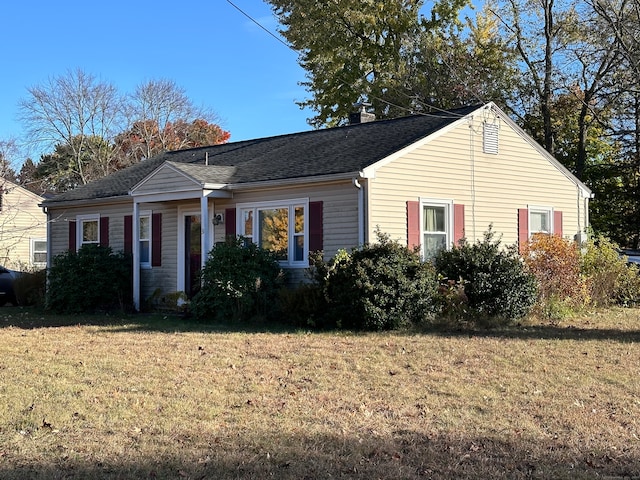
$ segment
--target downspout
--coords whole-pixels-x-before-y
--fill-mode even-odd
[[[364,225],[365,225],[364,218],[364,190],[358,179],[359,178],[353,178],[353,184],[358,190],[358,244],[362,246],[365,242],[365,238]]]
[[[41,206],[42,210],[46,217],[46,240],[47,244],[46,263],[46,267],[48,270],[51,266],[51,231],[50,224],[51,222],[50,213],[47,206]]]

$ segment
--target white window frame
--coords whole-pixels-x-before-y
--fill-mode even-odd
[[[447,199],[442,199],[424,198],[420,197],[420,208],[419,212],[421,255],[423,259],[427,259],[425,247],[426,248],[424,240],[426,234],[435,232],[429,232],[425,229],[424,220],[424,207],[445,207],[445,218],[446,222],[445,227],[445,231],[440,233],[445,233],[445,249],[450,249],[453,242],[454,212],[454,204],[453,200]]]
[[[46,238],[30,238],[30,257],[32,265],[38,267],[46,267],[47,263],[46,258],[47,258],[48,246]],[[40,254],[44,253],[45,257],[45,262],[35,262],[35,254]],[[45,248],[44,252],[42,251],[37,251],[35,247],[36,242],[41,242],[45,244]]]
[[[283,208],[288,209],[288,223],[289,227],[288,236],[288,246],[287,259],[279,262],[281,266],[292,268],[308,268],[309,242],[309,198],[299,198],[273,201],[242,203],[236,205],[236,234],[243,237],[248,238],[253,242],[256,243],[259,230],[259,211]],[[296,207],[303,207],[304,227],[302,234],[295,232],[295,211]],[[298,261],[294,260],[295,256],[295,238],[301,235],[304,235],[303,248],[303,259]],[[244,229],[244,214],[248,211],[252,211],[252,236],[246,236]]]
[[[80,215],[76,216],[76,229],[77,249],[80,249],[83,245],[88,244],[93,244],[100,245],[100,214],[87,214],[85,215]],[[97,222],[97,240],[84,242],[83,239],[83,227],[84,223],[93,221]]]
[[[528,227],[529,239],[535,234],[537,233],[554,234],[554,211],[552,207],[546,206],[532,205],[528,205]],[[549,222],[549,231],[535,230],[535,232],[532,228],[532,214],[547,214]]]
[[[148,242],[149,248],[148,247],[149,256],[147,262],[140,261],[140,267],[144,269],[151,269],[152,249],[152,222],[152,212],[149,210],[145,210],[139,212],[138,220],[139,224],[138,228],[139,238],[141,233],[140,222],[142,218],[148,218],[148,238],[146,239],[138,238],[139,246],[139,252],[143,252],[140,248],[140,244],[145,241]]]

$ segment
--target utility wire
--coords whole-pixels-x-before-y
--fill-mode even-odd
[[[457,114],[426,103],[416,98],[415,101],[428,108],[447,114],[448,115],[442,115],[423,112],[414,112],[412,109],[395,104],[374,95],[369,95],[373,98],[391,107],[394,107],[412,114],[441,118],[462,118],[464,115]],[[287,48],[297,53],[298,53],[291,45],[284,41],[278,36],[268,29],[246,12],[230,0],[226,0],[230,5],[265,32]],[[411,98],[407,93],[395,91],[406,97]],[[346,80],[339,77],[342,80]],[[345,81],[344,83],[349,83]]]

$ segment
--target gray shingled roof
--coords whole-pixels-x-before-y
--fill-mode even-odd
[[[410,116],[389,120],[383,120],[360,124],[222,144],[163,153],[88,184],[58,195],[44,202],[47,206],[71,201],[103,199],[128,195],[129,190],[166,161],[184,165],[184,171],[196,178],[215,182],[238,184],[263,181],[269,181],[357,172],[433,133],[478,109],[477,105],[435,114]],[[208,168],[204,163],[208,155]],[[189,163],[197,169],[189,168]]]

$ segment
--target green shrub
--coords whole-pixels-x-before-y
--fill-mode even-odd
[[[316,278],[322,282],[328,305],[328,311],[324,322],[325,326],[361,330],[387,330],[418,323],[428,318],[433,310],[433,297],[437,284],[434,271],[430,264],[422,262],[418,253],[390,240],[388,236],[378,232],[378,242],[355,249],[350,255],[340,254],[336,260],[318,268]]]
[[[591,304],[595,306],[624,305],[634,305],[640,300],[640,277],[638,273],[638,267],[634,265],[627,265],[625,259],[620,256],[618,246],[606,237],[600,235],[592,238],[584,245],[581,260],[581,271],[586,278]]]
[[[117,309],[124,310],[131,307],[132,301],[132,263],[130,255],[126,255],[122,252],[114,253],[111,248],[98,245],[89,244],[83,246],[77,251],[68,251],[53,258],[52,264],[49,270],[46,307],[58,313],[83,313]]]
[[[283,273],[275,256],[272,252],[260,248],[255,244],[239,237],[217,245],[210,252],[202,272],[202,286],[191,302],[191,312],[197,319],[208,319],[216,321],[247,320],[257,316],[268,317],[275,312],[278,290],[282,286],[284,278]]]
[[[628,265],[620,274],[617,278],[615,284],[613,291],[613,303],[622,306],[634,306],[640,304],[640,270],[639,266],[634,264],[635,265]]]
[[[504,323],[527,316],[536,302],[537,286],[534,276],[528,272],[514,248],[502,248],[499,240],[494,240],[494,233],[490,229],[484,234],[484,239],[473,244],[463,241],[449,250],[442,250],[435,256],[434,263],[437,271],[445,281],[463,282],[468,308],[463,311],[470,316],[465,320],[488,321],[495,323]]]
[[[19,305],[28,306],[45,306],[45,300],[46,275],[46,269],[37,270],[24,271],[14,280],[14,291],[16,299]]]
[[[326,302],[324,296],[322,287],[318,284],[314,283],[304,283],[295,288],[282,288],[279,293],[279,308],[284,322],[288,323],[297,327],[323,328],[326,311]]]

